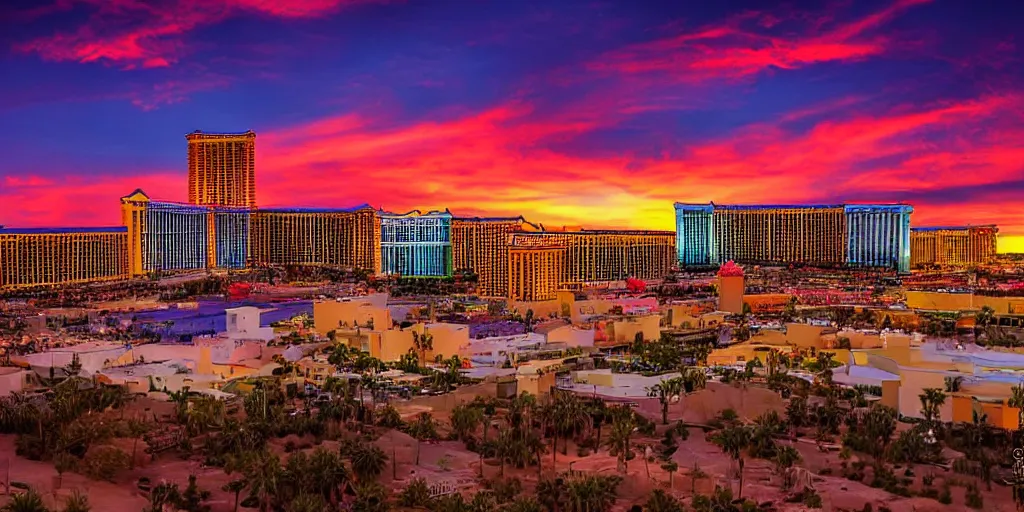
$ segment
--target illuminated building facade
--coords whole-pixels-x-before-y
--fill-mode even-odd
[[[565,249],[563,269],[559,284],[563,288],[579,288],[594,284],[625,280],[630,277],[645,280],[663,279],[670,271],[676,260],[675,233],[667,231],[607,230],[575,230],[561,231],[520,232],[512,235],[510,244],[514,247],[540,247],[559,246]]]
[[[240,133],[207,133],[196,131],[185,136],[188,142],[188,203],[196,205],[223,206],[251,208],[256,207],[255,164],[255,133],[251,131]]]
[[[425,214],[415,210],[406,214],[380,213],[381,273],[386,274],[394,274],[413,277],[447,277],[452,275],[452,245],[451,241],[452,217],[450,212],[430,212]]]
[[[911,266],[915,268],[927,265],[950,266],[966,266],[989,263],[993,260],[996,254],[996,241],[998,229],[995,225],[984,225],[980,226],[934,227],[912,228],[910,241],[911,253]]]
[[[21,229],[0,227],[0,288],[4,290],[45,286],[58,286],[128,278],[127,237],[126,229],[122,227],[86,228],[31,228]]]
[[[912,207],[905,205],[847,205],[844,207],[847,229],[847,265],[861,267],[870,267],[891,268],[901,272],[908,272],[910,268],[910,216],[913,211]]]
[[[566,248],[558,245],[547,246],[509,247],[509,298],[518,301],[543,301],[554,300],[561,285],[561,281],[565,265],[564,259]]]
[[[196,270],[211,268],[232,269],[245,268],[248,257],[249,229],[251,212],[248,208],[214,207],[168,202],[152,201],[142,190],[137,190],[122,199],[122,220],[128,231],[128,246],[130,267],[132,275],[140,275],[151,272]]]
[[[728,205],[675,203],[677,259],[684,266],[719,265],[731,260],[741,263],[779,265],[794,263],[825,266],[839,265],[892,268],[904,272],[908,270],[910,257],[909,226],[912,207],[905,205]]]
[[[509,289],[508,279],[509,275],[508,265],[509,261],[509,236],[524,229],[536,229],[533,225],[526,222],[523,217],[489,218],[467,218],[453,217],[451,224],[451,232],[453,267],[454,271],[470,271],[476,274],[478,278],[477,290],[480,295],[488,297],[507,297]]]
[[[374,209],[367,204],[356,207],[347,209],[305,208],[277,208],[256,210],[252,215],[250,247],[254,263],[262,265],[321,265],[364,270],[374,274],[381,274],[381,220]]]

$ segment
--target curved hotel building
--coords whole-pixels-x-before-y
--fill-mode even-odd
[[[719,265],[730,260],[741,263],[775,265],[800,264],[829,266],[840,265],[859,267],[883,267],[905,272],[910,269],[910,216],[913,210],[909,205],[729,205],[676,203],[676,242],[679,264],[685,266]]]

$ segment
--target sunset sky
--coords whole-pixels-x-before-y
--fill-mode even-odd
[[[1024,3],[953,0],[846,0],[835,2],[474,0],[8,0],[0,3],[0,223],[10,226],[113,225],[120,223],[118,198],[139,187],[156,199],[185,201],[187,176],[185,133],[192,131],[257,131],[257,201],[264,206],[349,206],[364,203],[394,211],[449,208],[458,215],[519,215],[547,225],[673,229],[673,201],[722,203],[907,202],[914,205],[913,225],[999,224],[1001,251],[1024,251],[1024,63],[1022,59]]]

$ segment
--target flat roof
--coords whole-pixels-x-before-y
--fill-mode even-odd
[[[916,227],[912,227],[910,231],[920,231],[925,232],[932,231],[955,230],[968,230],[972,228],[989,228],[994,229],[998,227],[993,224],[987,224],[985,225],[974,225],[952,226],[934,226]]]
[[[725,210],[748,210],[771,209],[852,209],[864,208],[869,209],[875,208],[886,209],[896,209],[911,208],[910,205],[899,203],[875,203],[853,204],[842,203],[828,204],[717,204],[713,202],[705,203],[686,203],[676,202],[674,205],[675,209],[708,210],[720,209]]]
[[[263,208],[258,208],[256,212],[279,213],[349,213],[366,209],[374,209],[368,204],[365,203],[357,206],[346,208],[303,207],[285,207]]]
[[[47,227],[25,228],[7,228],[0,226],[0,234],[65,234],[88,233],[110,233],[127,232],[127,228],[123,226],[101,227]]]

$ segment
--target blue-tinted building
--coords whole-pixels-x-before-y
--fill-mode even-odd
[[[123,221],[128,230],[129,259],[133,276],[158,271],[182,271],[212,268],[233,269],[245,267],[248,259],[251,209],[239,207],[216,207],[157,201],[153,201],[140,189],[122,198],[122,213]]]
[[[913,210],[909,205],[730,205],[676,203],[676,242],[679,264],[683,266],[719,265],[729,260],[750,264],[780,265],[801,264],[820,266],[844,266],[890,268],[903,272],[910,271],[910,216]]]
[[[676,245],[679,264],[686,266],[700,266],[711,265],[715,259],[713,249],[714,248],[712,222],[714,208],[713,204],[688,204],[676,203]]]
[[[411,277],[444,277],[451,276],[453,271],[451,235],[452,215],[449,211],[439,212],[433,211],[425,214],[415,210],[405,214],[379,212],[380,226],[381,273],[386,274],[394,274]]]
[[[852,266],[893,268],[901,272],[910,272],[910,216],[914,209],[908,205],[845,205],[847,241],[847,264]]]

